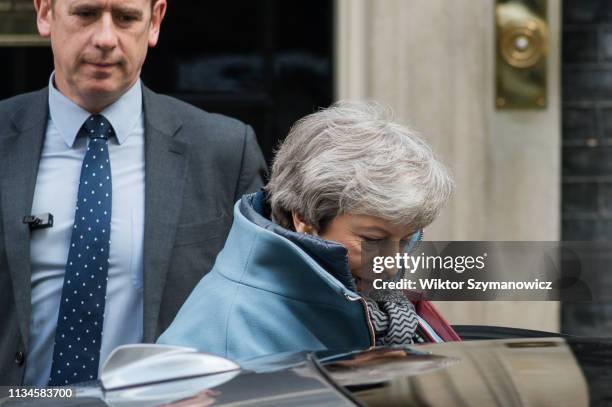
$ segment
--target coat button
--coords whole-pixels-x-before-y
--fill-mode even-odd
[[[17,365],[22,366],[25,360],[25,356],[23,352],[20,351],[16,353],[14,361]]]

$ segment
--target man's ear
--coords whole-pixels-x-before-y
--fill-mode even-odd
[[[167,3],[166,0],[157,0],[152,11],[151,20],[149,30],[149,35],[148,46],[153,47],[157,44],[159,37],[161,25],[165,15],[167,7]]]
[[[311,225],[303,220],[300,215],[293,211],[292,212],[292,218],[295,230],[299,233],[309,234],[311,235],[318,236],[318,231]]]
[[[37,25],[38,31],[41,36],[45,38],[49,38],[51,34],[51,26],[50,22],[52,10],[51,1],[53,0],[34,0],[34,4],[37,14]]]

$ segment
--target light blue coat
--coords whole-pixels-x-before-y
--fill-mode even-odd
[[[187,346],[240,361],[274,353],[307,350],[368,348],[372,343],[371,329],[362,300],[351,288],[352,284],[347,266],[346,249],[339,245],[316,238],[283,229],[263,216],[265,206],[263,192],[244,196],[235,206],[233,224],[224,247],[218,256],[212,270],[201,280],[180,310],[172,324],[159,338],[158,343]]]

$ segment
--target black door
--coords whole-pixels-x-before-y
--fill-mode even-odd
[[[156,48],[150,50],[142,75],[144,83],[156,91],[174,96],[208,111],[226,114],[240,119],[254,127],[260,144],[267,159],[271,159],[274,146],[283,138],[294,121],[320,107],[329,105],[333,97],[333,68],[332,64],[333,42],[333,2],[329,0],[290,1],[270,0],[228,0],[221,2],[211,2],[199,0],[168,1],[168,12],[162,27],[160,42]],[[0,99],[46,86],[53,67],[51,51],[48,47],[0,47],[0,76],[5,79],[0,83]]]

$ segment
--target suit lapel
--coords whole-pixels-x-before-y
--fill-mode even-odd
[[[145,120],[145,218],[144,241],[144,342],[153,342],[156,338],[158,317],[175,234],[182,202],[185,169],[187,165],[187,142],[180,139],[181,121],[168,110],[168,105],[157,95],[143,86],[143,97]]]
[[[23,109],[17,111],[13,117],[13,136],[5,137],[6,143],[0,151],[4,151],[4,160],[0,198],[6,255],[13,286],[20,331],[24,342],[27,347],[31,309],[31,272],[30,249],[30,232],[28,226],[22,223],[23,217],[30,214],[33,198],[39,161],[46,128],[48,113],[48,93],[46,88],[31,95],[23,105]]]

